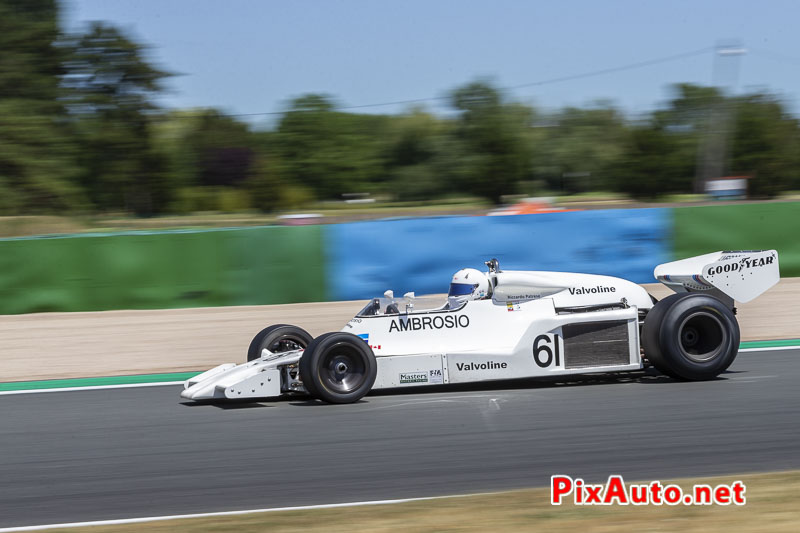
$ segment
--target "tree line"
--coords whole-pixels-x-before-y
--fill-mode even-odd
[[[710,155],[718,159],[725,175],[747,175],[752,196],[769,197],[800,186],[800,126],[781,99],[766,92],[729,96],[715,88],[684,84],[672,86],[672,98],[657,111],[631,118],[607,102],[549,112],[513,100],[486,80],[474,81],[452,90],[447,97],[452,112],[441,116],[419,107],[394,115],[359,114],[340,110],[331,96],[310,93],[292,101],[270,130],[261,130],[214,109],[162,110],[153,103],[170,74],[148,62],[146,48],[109,23],[93,23],[77,35],[60,30],[56,0],[0,0],[0,215],[60,213],[130,213],[145,216],[168,213],[290,209],[359,192],[403,202],[470,196],[498,203],[505,195],[569,194],[596,191],[615,191],[641,198],[696,191]]]

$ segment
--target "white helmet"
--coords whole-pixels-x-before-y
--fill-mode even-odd
[[[452,309],[459,307],[469,300],[476,300],[484,298],[488,295],[489,289],[489,282],[486,274],[478,270],[470,268],[466,268],[455,273],[452,278],[448,294],[449,308]]]

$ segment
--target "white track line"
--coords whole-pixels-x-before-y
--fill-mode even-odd
[[[180,385],[185,381],[172,381],[170,382],[138,383],[130,384],[103,385],[93,386],[66,387],[43,389],[34,389],[7,391],[0,391],[0,396],[7,395],[32,394],[55,392],[65,392],[95,390],[112,389],[131,388],[150,387]],[[791,350],[800,350],[800,345],[796,346],[788,346],[766,347],[739,349],[739,353],[752,352]]]
[[[35,389],[6,391],[0,391],[0,396],[5,395],[32,394],[56,392],[86,391],[91,390],[116,389],[125,388],[130,388],[151,387],[173,385],[181,385],[185,381],[172,381],[170,382],[136,383],[132,384],[99,385],[95,386],[64,387],[60,388]]]
[[[497,492],[486,492],[482,493],[410,498],[401,499],[368,501],[328,504],[287,507],[204,513],[147,517],[124,519],[93,521],[40,525],[0,528],[0,533],[23,531],[32,531],[61,528],[65,528],[118,525],[171,520],[241,515],[246,514],[291,511],[298,511],[339,508],[374,505],[386,505],[451,498],[457,498],[498,494]]]

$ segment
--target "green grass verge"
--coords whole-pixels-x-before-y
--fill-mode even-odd
[[[743,506],[626,506],[580,507],[568,502],[556,507],[549,504],[549,488],[522,490],[492,494],[392,504],[315,510],[275,512],[150,522],[128,525],[98,526],[51,530],[76,533],[139,532],[157,533],[179,531],[187,533],[213,532],[250,533],[272,532],[341,533],[356,531],[385,532],[393,531],[438,532],[448,531],[459,532],[510,531],[552,532],[679,531],[683,533],[746,531],[797,532],[800,518],[796,495],[800,493],[800,471],[780,473],[710,477],[661,481],[665,483],[676,483],[686,491],[695,483],[718,484],[740,480],[745,483],[747,503]]]
[[[281,223],[277,216],[282,214],[301,213],[317,213],[325,215],[321,223],[336,223],[368,219],[410,216],[464,215],[484,213],[495,207],[484,199],[469,197],[441,198],[429,201],[388,201],[381,199],[371,203],[348,203],[341,201],[321,201],[282,213],[262,213],[254,211],[230,212],[202,212],[177,215],[167,215],[145,218],[122,214],[80,215],[65,216],[47,215],[0,216],[0,238],[88,233],[111,233],[120,231],[221,228],[271,225]],[[646,207],[652,203],[661,204],[667,203],[676,207],[711,201],[707,196],[690,194],[665,196],[649,200],[631,198],[624,194],[604,191],[559,196],[557,192],[541,194],[555,199],[558,206],[570,208],[611,208]],[[800,191],[782,195],[781,200],[795,200],[800,198]],[[508,203],[515,203],[526,195],[508,197]],[[758,200],[750,200],[747,205],[763,203]]]
[[[65,216],[14,216],[0,217],[0,238],[46,235],[57,235],[147,230],[151,231],[180,229],[184,230],[257,226],[280,224],[279,213],[266,214],[255,212],[227,213],[206,212],[182,215],[170,215],[145,218],[125,215]],[[359,204],[340,202],[320,202],[301,209],[297,209],[286,213],[318,213],[324,215],[323,223],[400,216],[448,215],[470,213],[488,210],[490,206],[485,202],[478,199],[465,198],[427,202],[382,202]]]
[[[800,346],[800,339],[787,339],[783,340],[750,341],[740,343],[740,349],[763,348],[785,347]]]
[[[0,383],[0,392],[13,391],[64,388],[87,387],[117,385],[126,385],[148,383],[158,383],[178,381],[184,381],[199,374],[201,372],[184,372],[182,373],[173,373],[151,374],[104,377],[80,378],[14,382]]]

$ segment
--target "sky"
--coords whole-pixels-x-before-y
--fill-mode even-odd
[[[356,106],[429,98],[440,98],[423,104],[436,113],[448,112],[445,97],[453,88],[483,78],[502,88],[529,85],[506,90],[508,98],[549,110],[607,100],[633,116],[654,109],[670,98],[669,86],[675,83],[720,84],[735,92],[769,90],[784,98],[794,112],[800,84],[800,1],[621,1],[393,0],[71,0],[63,2],[62,26],[75,31],[90,21],[106,20],[122,28],[137,41],[149,45],[148,57],[155,65],[176,74],[167,81],[167,93],[158,99],[161,106],[177,108],[214,107],[230,114],[260,114],[245,119],[267,125],[293,98],[308,93],[329,94],[339,106]],[[652,61],[641,67],[539,85],[534,83]],[[359,109],[370,113],[401,113],[412,104],[396,104]],[[718,56],[714,48],[720,44],[739,45],[747,51],[742,55]],[[662,62],[656,60],[684,54],[683,58]]]

